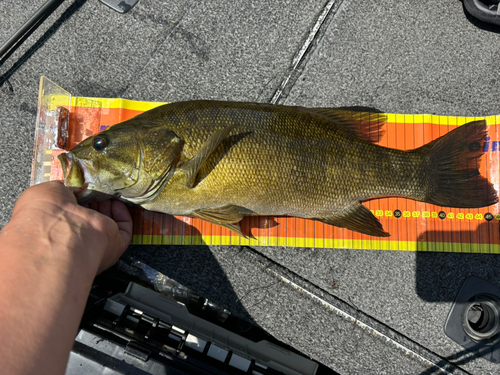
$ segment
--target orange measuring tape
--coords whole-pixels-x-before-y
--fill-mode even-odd
[[[283,216],[249,216],[244,218],[241,224],[244,233],[251,233],[254,238],[242,238],[226,229],[198,218],[174,216],[146,211],[139,208],[130,208],[134,221],[133,244],[191,245],[233,245],[343,248],[377,250],[425,251],[488,253],[500,253],[500,212],[498,204],[480,209],[465,209],[445,208],[402,198],[381,198],[363,202],[381,222],[385,230],[391,233],[391,237],[385,238],[372,237],[312,220]],[[454,128],[470,121],[486,118],[488,126],[488,135],[482,143],[471,145],[464,143],[464,147],[482,148],[485,152],[481,159],[480,171],[499,191],[500,183],[500,116],[478,117],[455,117],[451,116],[387,114],[387,122],[384,128],[385,133],[379,143],[383,146],[405,150],[417,148],[445,134]],[[72,97],[69,118],[68,150],[84,139],[112,125],[128,119],[164,103],[139,102],[120,99],[86,98]],[[62,150],[46,149],[44,155],[42,179],[62,179],[61,167],[56,157]]]

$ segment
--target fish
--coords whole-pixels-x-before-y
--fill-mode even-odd
[[[387,116],[378,110],[362,107],[316,108],[226,101],[195,100],[162,105],[111,127],[83,141],[71,150],[59,156],[66,185],[72,189],[80,202],[111,197],[148,210],[174,215],[197,217],[227,228],[243,237],[250,235],[242,232],[240,223],[245,215],[284,215],[317,220],[330,225],[373,236],[386,237],[390,235],[373,214],[362,202],[379,197],[401,197],[445,207],[468,208],[486,207],[498,203],[498,194],[491,182],[479,173],[479,159],[483,153],[482,147],[463,147],[478,144],[488,135],[485,120],[470,122],[421,147],[407,151],[379,146]]]

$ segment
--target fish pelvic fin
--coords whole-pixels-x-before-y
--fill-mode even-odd
[[[440,206],[463,208],[477,208],[489,206],[498,202],[498,194],[493,185],[479,173],[479,158],[484,154],[483,145],[487,133],[486,120],[481,120],[468,123],[457,128],[443,136],[413,151],[421,152],[429,163],[426,171],[432,178],[431,182],[427,189],[424,201],[433,204]]]
[[[195,184],[196,177],[201,168],[205,162],[219,145],[229,134],[237,125],[236,124],[232,124],[222,129],[218,130],[208,137],[206,141],[202,145],[194,157],[180,167],[180,170],[184,172],[186,176],[186,183],[189,188],[193,188]]]
[[[230,205],[226,205],[221,207],[196,211],[192,214],[195,216],[207,221],[221,226],[229,229],[243,238],[248,238],[243,233],[241,229],[240,222],[243,218],[243,216],[234,206]]]
[[[353,206],[352,206],[345,211],[332,217],[315,218],[318,220],[331,225],[348,229],[354,231],[373,236],[384,237],[390,237],[389,233],[384,231],[383,227],[379,220],[374,216],[370,210],[361,204],[359,203]]]
[[[378,143],[385,133],[382,128],[385,124],[387,120],[387,115],[376,109],[365,107],[351,107],[329,108],[301,108],[300,109],[315,115],[320,116],[329,120],[337,125],[341,126],[347,135],[364,141],[370,143]]]

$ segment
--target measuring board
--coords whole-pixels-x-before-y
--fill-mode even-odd
[[[339,248],[378,250],[461,252],[482,253],[500,253],[500,212],[498,204],[480,209],[457,209],[437,206],[402,198],[381,198],[363,202],[380,221],[391,237],[383,238],[373,237],[312,220],[283,216],[246,216],[241,223],[243,232],[252,234],[253,238],[242,238],[226,229],[198,218],[175,216],[146,211],[139,208],[129,207],[134,219],[133,244],[192,245],[240,245]],[[61,98],[59,94],[48,95],[40,89],[45,98],[40,100],[32,183],[64,179],[57,155],[64,151],[55,147],[55,133],[46,130],[61,116],[60,108],[67,108],[69,116],[68,141],[65,147],[69,150],[84,139],[108,127],[165,103],[142,102],[119,99],[68,97]],[[484,154],[480,160],[480,171],[499,191],[500,183],[500,116],[475,117],[388,114],[384,134],[378,145],[405,150],[417,148],[470,121],[486,119],[488,126],[488,135],[481,144],[464,145],[464,147],[483,148]]]

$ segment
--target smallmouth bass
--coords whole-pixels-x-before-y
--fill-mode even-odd
[[[230,229],[243,236],[239,223],[245,215],[286,215],[313,219],[373,236],[389,236],[378,220],[361,202],[376,197],[398,196],[446,207],[477,208],[498,203],[498,195],[492,184],[478,172],[478,159],[483,153],[482,149],[464,149],[463,143],[481,142],[486,136],[486,121],[470,122],[417,149],[405,151],[383,147],[375,144],[380,139],[386,116],[374,110],[358,107],[346,108],[311,108],[252,103],[209,101],[200,100],[163,105],[116,125],[83,141],[69,152],[59,156],[63,168],[66,185],[74,190],[80,202],[101,193],[103,198],[111,196],[147,209],[174,215],[195,216]]]

